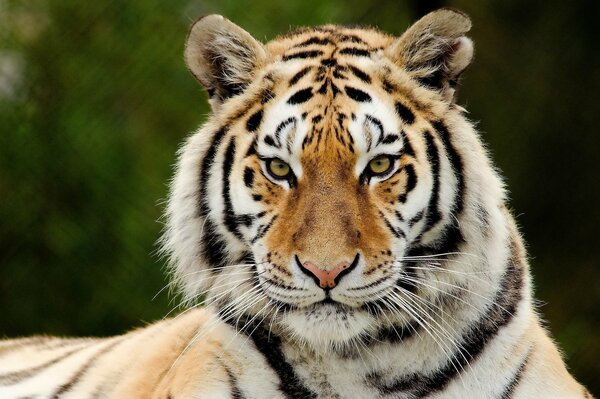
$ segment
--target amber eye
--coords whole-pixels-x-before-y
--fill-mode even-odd
[[[368,165],[369,172],[374,175],[382,175],[389,171],[393,164],[392,160],[389,156],[385,155],[380,155],[370,161]]]
[[[290,176],[291,169],[289,165],[285,162],[277,158],[274,158],[267,161],[267,170],[274,178],[279,179],[284,179]]]

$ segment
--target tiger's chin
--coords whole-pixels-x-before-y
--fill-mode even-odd
[[[374,326],[374,318],[363,310],[332,302],[326,303],[321,302],[305,308],[297,309],[287,312],[282,322],[297,340],[307,344],[315,350],[320,352],[346,350],[357,340],[369,334]]]

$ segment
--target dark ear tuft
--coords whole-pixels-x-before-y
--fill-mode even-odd
[[[198,20],[192,27],[188,36],[185,48],[185,60],[188,67],[195,77],[207,90],[209,94],[211,105],[215,108],[228,98],[240,93],[254,78],[257,68],[263,64],[267,57],[266,49],[247,32],[220,15],[209,15]]]
[[[440,9],[426,15],[414,24],[385,50],[387,56],[400,66],[407,70],[412,76],[424,85],[438,90],[451,100],[454,95],[454,88],[461,74],[471,62],[473,57],[473,42],[465,36],[471,27],[471,21],[467,15],[459,11],[451,9]]]

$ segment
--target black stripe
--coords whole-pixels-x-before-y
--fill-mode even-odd
[[[405,123],[410,124],[414,123],[415,117],[412,111],[403,104],[401,102],[397,102],[396,101],[395,106],[396,111],[399,116]]]
[[[252,188],[254,180],[254,171],[252,168],[248,167],[246,167],[244,171],[244,175],[243,177],[246,187],[251,188]]]
[[[290,117],[279,124],[276,129],[274,134],[276,142],[277,142],[279,148],[281,145],[281,137],[280,137],[283,130],[289,125],[295,125],[297,121],[295,117]]]
[[[300,59],[315,58],[319,56],[323,55],[323,52],[319,50],[309,50],[311,51],[306,51],[298,52],[296,53],[283,56],[281,60],[286,61],[294,59]]]
[[[312,68],[311,66],[306,66],[308,67],[303,68],[292,77],[289,82],[289,86],[295,85],[298,81],[308,73]]]
[[[261,123],[263,115],[263,110],[261,109],[249,117],[246,123],[246,127],[249,132],[253,132],[257,130],[259,127]]]
[[[533,350],[533,348],[531,348],[517,369],[513,377],[505,387],[502,392],[499,398],[502,399],[511,399],[513,396],[515,390],[518,386],[524,373],[525,372]]]
[[[337,65],[337,63],[336,59],[332,58],[327,58],[329,59],[323,59],[321,60],[321,64],[326,67],[332,67]]]
[[[400,326],[396,325],[379,329],[376,335],[378,341],[383,341],[391,343],[399,343],[406,340],[410,338],[420,331],[421,327],[418,323],[414,322],[408,323],[410,324]]]
[[[202,238],[201,240],[203,248],[203,253],[209,263],[213,268],[217,270],[227,265],[227,245],[222,235],[218,232],[217,227],[212,221],[210,217],[207,217],[203,223]]]
[[[228,128],[224,127],[214,134],[212,141],[202,161],[202,167],[200,177],[200,196],[199,212],[200,216],[207,216],[209,212],[208,200],[207,196],[208,182],[210,175],[210,170],[215,160],[218,148],[227,132]]]
[[[517,245],[514,241],[511,246],[512,254],[497,291],[487,311],[482,314],[479,319],[470,326],[469,330],[463,336],[463,341],[457,344],[458,350],[448,358],[454,359],[453,363],[449,361],[443,366],[429,375],[416,373],[399,379],[391,383],[383,383],[378,387],[382,393],[402,393],[408,397],[423,398],[442,390],[455,378],[460,374],[458,370],[462,370],[478,358],[485,348],[496,336],[502,328],[510,323],[522,298],[522,290],[524,282],[524,275],[523,266],[520,262]]]
[[[409,226],[412,227],[422,219],[424,215],[424,211],[419,211],[415,216],[410,219],[409,220]]]
[[[402,230],[402,229],[398,227],[399,228],[394,227],[384,214],[380,211],[380,216],[383,218],[385,223],[388,228],[396,238],[404,238],[405,234]]]
[[[257,137],[255,137],[253,141],[248,148],[247,153],[246,151],[245,157],[249,157],[255,155],[257,155],[256,147],[257,145]]]
[[[271,87],[264,88],[260,95],[261,100],[261,104],[265,104],[275,97],[275,93],[273,91]]]
[[[401,212],[397,210],[393,213],[395,213],[396,217],[399,222],[404,222],[405,220],[405,219],[401,213],[399,213]]]
[[[442,240],[434,243],[432,247],[415,247],[412,251],[411,255],[425,254],[427,251],[442,252],[453,252],[458,251],[459,245],[465,242],[465,240],[459,225],[456,221],[460,219],[463,209],[465,185],[463,166],[462,159],[450,141],[449,133],[443,123],[436,121],[433,125],[438,133],[449,159],[453,173],[456,177],[457,181],[457,185],[452,207],[448,212],[455,216],[441,233]],[[432,228],[435,222],[430,220],[424,232]],[[439,213],[439,204],[437,208]]]
[[[208,189],[208,182],[210,175],[210,170],[213,165],[219,147],[229,128],[225,126],[215,133],[211,143],[202,161],[202,167],[200,175],[200,189],[199,214],[204,217],[201,243],[202,247],[202,251],[206,259],[213,268],[220,268],[226,265],[227,261],[227,247],[223,236],[218,231],[216,226],[209,216],[209,208],[207,191]]]
[[[370,51],[365,49],[353,48],[344,48],[339,51],[339,54],[346,55],[358,56],[363,57],[369,57],[370,55]]]
[[[350,34],[338,34],[340,35],[336,35],[336,39],[340,42],[344,42],[361,43],[366,44],[366,43],[363,39],[358,36]]]
[[[300,43],[293,46],[294,48],[299,47],[304,47],[312,45],[322,45],[333,44],[333,42],[328,38],[327,38],[312,37]]]
[[[294,105],[303,103],[309,100],[313,97],[312,89],[311,87],[300,90],[292,95],[287,101],[288,104]]]
[[[384,136],[384,137],[381,141],[382,144],[390,144],[394,143],[400,139],[400,136],[395,134],[391,134]]]
[[[251,244],[253,244],[258,240],[266,235],[266,234],[270,229],[277,218],[277,214],[270,220],[270,222],[265,225],[262,225],[258,227],[257,235],[251,240]]]
[[[365,115],[365,120],[375,126],[378,131],[377,144],[379,144],[382,142],[384,134],[384,130],[383,125],[380,120],[370,115]],[[370,144],[368,144],[368,149],[370,149]]]
[[[393,83],[384,77],[383,79],[382,77],[382,87],[387,93],[391,94],[397,91],[398,91],[398,87]]]
[[[401,138],[402,136],[403,144],[403,153],[404,153],[414,158],[416,156],[413,148],[412,145],[405,132],[401,130],[400,133]]]
[[[280,148],[280,145],[276,143],[276,142],[273,136],[269,135],[265,135],[264,139],[263,140],[266,145],[277,148]]]
[[[235,143],[235,137],[232,136],[226,150],[223,162],[222,175],[222,194],[224,205],[224,225],[235,237],[241,240],[244,239],[238,228],[238,225],[235,213],[233,209],[230,192],[230,178],[235,158],[235,152],[236,148]]]
[[[352,99],[358,102],[371,102],[371,96],[363,91],[360,90],[352,87],[346,86],[345,89],[347,95]]]
[[[252,340],[257,350],[260,351],[271,368],[279,376],[279,384],[278,388],[288,399],[307,399],[316,398],[317,394],[304,385],[297,374],[296,374],[292,365],[288,363],[281,349],[281,338],[261,326],[255,322],[247,325],[251,317],[247,315],[247,320],[241,320],[235,324],[233,320],[224,320],[239,332],[238,326],[245,326],[243,333],[253,331],[249,336]]]
[[[465,185],[463,166],[462,159],[450,140],[450,135],[446,127],[443,123],[438,121],[433,123],[434,128],[438,133],[444,145],[445,149],[448,154],[453,171],[457,179],[457,193],[456,191],[454,206],[451,212],[458,214],[462,212],[463,208],[463,196]]]
[[[245,397],[242,392],[239,386],[237,378],[233,372],[222,360],[218,360],[218,361],[225,371],[227,375],[229,380],[230,390],[230,395],[231,399],[244,399]]]
[[[370,76],[358,68],[352,65],[348,65],[349,68],[353,75],[354,75],[361,80],[366,83],[371,83],[371,79]]]
[[[65,383],[58,388],[52,396],[52,399],[60,399],[60,396],[73,389],[77,384],[85,375],[85,374],[95,363],[98,359],[109,352],[117,345],[121,343],[122,339],[117,340],[117,341],[110,343],[106,346],[91,356],[83,366]]]
[[[415,174],[414,166],[411,164],[409,164],[404,167],[404,170],[407,175],[407,179],[405,191],[405,194],[407,194],[413,190],[416,186],[417,182],[416,172]]]
[[[71,350],[63,354],[56,358],[50,360],[40,365],[22,370],[1,374],[0,375],[0,386],[7,386],[14,385],[23,381],[34,377],[46,369],[64,360],[74,354],[84,349],[89,348],[89,344],[81,347]]]
[[[431,171],[433,179],[433,185],[429,202],[427,208],[427,214],[425,226],[423,232],[428,231],[435,224],[441,220],[439,208],[440,162],[439,152],[433,136],[428,130],[424,134],[426,142],[426,148],[428,161],[431,166]]]

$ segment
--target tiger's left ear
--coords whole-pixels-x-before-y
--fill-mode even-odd
[[[455,88],[460,76],[472,61],[473,55],[473,42],[465,36],[472,26],[470,18],[465,14],[459,11],[451,9],[439,9],[426,15],[414,24],[389,46],[385,49],[385,54],[398,65],[407,70],[409,74],[422,84],[440,91],[448,101],[454,101]]]
[[[253,38],[249,33],[227,19],[219,15],[209,15],[200,19],[192,26],[187,39],[184,55],[187,66],[195,77],[206,89],[209,95],[211,105],[215,111],[221,103],[230,97],[240,93],[250,84],[255,77],[256,71],[266,61],[267,53],[263,45]]]

